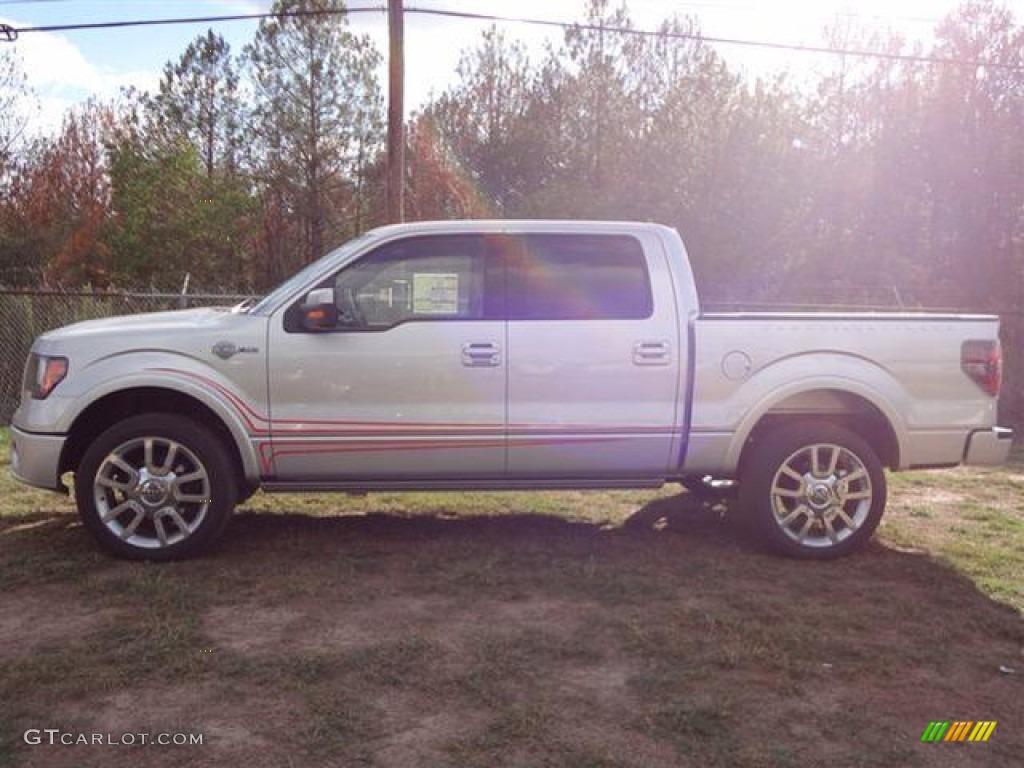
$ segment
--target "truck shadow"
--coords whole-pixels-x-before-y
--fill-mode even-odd
[[[660,546],[684,555],[687,550],[762,553],[762,548],[749,535],[728,501],[710,501],[684,491],[671,496],[655,498],[639,507],[619,523],[597,523],[555,513],[545,514],[529,510],[482,514],[444,514],[374,511],[346,514],[344,497],[339,496],[337,508],[329,514],[251,511],[243,506],[233,517],[219,546],[211,553],[211,557],[245,557],[268,550],[280,554],[282,542],[291,550],[313,552],[393,541],[396,545],[413,540],[422,545],[433,540],[441,542],[485,540],[491,543],[505,541],[510,549],[541,543],[549,547],[570,547],[592,542],[615,543],[618,547],[649,546],[657,540]],[[0,542],[49,540],[50,544],[87,554],[99,552],[74,515],[63,509],[0,517]],[[871,543],[868,550],[880,550],[880,545]]]
[[[504,539],[512,546],[541,540],[548,544],[609,540],[642,543],[657,539],[671,540],[675,546],[685,548],[690,545],[734,551],[740,549],[753,551],[757,549],[726,503],[706,501],[685,492],[668,497],[659,497],[641,506],[619,524],[597,523],[554,514],[543,514],[525,510],[488,514],[445,514],[382,512],[324,517],[287,513],[256,513],[243,510],[236,514],[228,530],[225,552],[240,546],[259,546],[260,540],[271,540],[280,536],[310,536],[318,540],[323,537],[338,544],[362,538],[405,540]]]

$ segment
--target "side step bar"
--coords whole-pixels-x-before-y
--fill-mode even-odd
[[[626,489],[657,489],[665,484],[665,479],[632,477],[634,478],[602,478],[598,479],[562,478],[536,478],[519,480],[504,478],[471,478],[456,480],[418,479],[414,478],[390,479],[355,479],[348,481],[300,480],[290,481],[267,480],[261,483],[262,490],[269,493],[304,492],[334,492],[357,493],[415,491],[571,490]]]

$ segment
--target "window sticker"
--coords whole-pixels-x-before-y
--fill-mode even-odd
[[[459,278],[458,273],[413,273],[413,313],[419,315],[446,314],[458,314]]]

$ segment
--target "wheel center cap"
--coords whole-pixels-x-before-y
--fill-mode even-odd
[[[808,500],[812,506],[818,509],[822,509],[828,507],[831,503],[833,497],[831,488],[827,485],[823,484],[816,484],[811,487],[808,492]]]
[[[167,487],[165,483],[155,478],[150,478],[141,485],[139,493],[143,501],[147,504],[155,506],[163,502],[167,496]]]

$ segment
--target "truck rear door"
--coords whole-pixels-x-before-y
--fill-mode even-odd
[[[664,476],[681,437],[679,405],[686,353],[666,258],[656,236],[610,233],[536,233],[511,235],[506,249],[508,340],[508,472],[510,477],[593,478]]]

